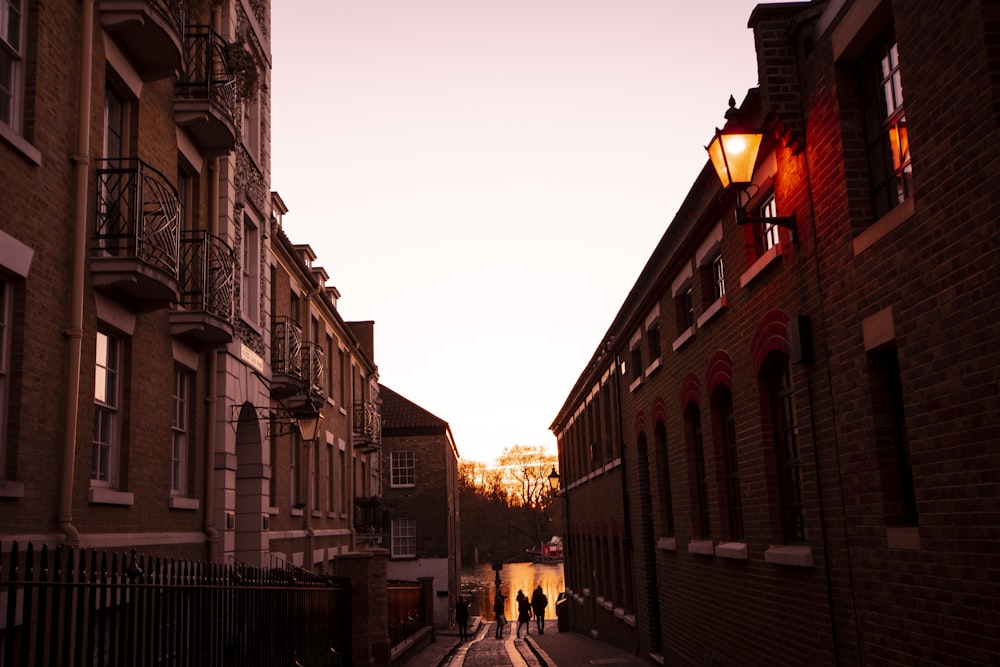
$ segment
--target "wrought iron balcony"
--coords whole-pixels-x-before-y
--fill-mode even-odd
[[[100,20],[103,27],[122,47],[142,78],[147,81],[162,79],[174,75],[181,66],[183,51],[182,47],[183,19],[179,3],[174,0],[101,0],[98,4]]]
[[[353,526],[358,537],[364,537],[368,539],[380,539],[387,534],[389,523],[389,513],[388,506],[384,498],[380,496],[369,496],[365,497],[355,497],[354,504]]]
[[[180,270],[181,307],[170,313],[170,325],[172,335],[184,338],[198,348],[208,349],[228,344],[233,338],[234,293],[236,281],[236,258],[234,250],[220,237],[204,231],[185,231],[181,233],[180,246],[181,253]]]
[[[138,159],[101,160],[97,172],[97,211],[95,227],[95,242],[90,264],[95,288],[108,291],[138,312],[146,312],[178,302],[179,219],[179,202],[176,190],[163,174]]]
[[[271,390],[272,396],[282,398],[302,392],[307,388],[304,378],[302,360],[302,334],[301,325],[291,317],[279,316],[272,319],[271,364],[272,375]]]
[[[188,26],[184,38],[184,66],[177,82],[174,107],[175,121],[188,132],[199,147],[209,157],[221,156],[232,150],[236,141],[236,82],[226,63],[225,51],[227,44],[222,37],[206,26]]]
[[[324,368],[324,350],[316,343],[310,342],[302,343],[301,350],[301,359],[303,374],[303,379],[308,382],[308,390],[311,395],[323,396],[325,393],[323,384]]]
[[[382,420],[379,408],[376,404],[368,402],[355,402],[353,408],[353,436],[352,440],[353,446],[363,453],[370,453],[379,449],[381,445]]]

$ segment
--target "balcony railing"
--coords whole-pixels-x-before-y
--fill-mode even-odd
[[[142,79],[148,81],[161,79],[174,75],[181,64],[182,54],[181,38],[183,34],[183,17],[179,3],[175,0],[100,0],[99,7],[101,25],[123,47]]]
[[[324,372],[324,350],[317,344],[312,342],[302,343],[301,350],[301,362],[303,374],[303,379],[309,383],[309,393],[321,396],[325,394],[323,382]]]
[[[353,446],[367,453],[377,450],[381,445],[382,420],[379,408],[376,404],[369,402],[355,402],[353,408]]]
[[[234,307],[233,303],[236,280],[236,253],[222,238],[204,231],[183,231],[181,235],[180,289],[182,308],[171,312],[171,330],[174,335],[183,336],[202,346],[216,346],[226,344],[232,340]]]
[[[388,506],[384,498],[380,496],[369,496],[365,497],[355,497],[354,502],[354,510],[353,525],[356,533],[360,536],[364,536],[368,538],[381,538],[387,533],[389,522],[389,515]]]
[[[236,137],[236,125],[235,121],[237,109],[236,82],[226,63],[225,51],[227,43],[222,37],[206,26],[188,26],[184,37],[185,60],[183,69],[176,84],[175,118],[178,124],[185,128],[207,155],[216,156],[224,154],[234,148]]]
[[[292,318],[285,316],[279,316],[272,319],[271,364],[272,375],[271,394],[277,396],[288,396],[302,391],[305,387],[303,380],[302,351],[302,334],[301,325]]]
[[[95,225],[95,245],[92,263],[96,288],[117,290],[131,298],[145,303],[155,308],[178,300],[177,284],[179,265],[179,201],[175,188],[163,174],[138,159],[101,160],[97,172],[97,213]]]

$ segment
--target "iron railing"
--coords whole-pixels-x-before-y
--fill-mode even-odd
[[[321,396],[325,394],[323,382],[324,382],[324,351],[319,344],[311,342],[304,342],[301,347],[301,362],[303,373],[303,379],[309,383],[309,393]]]
[[[353,406],[353,431],[355,446],[362,447],[379,447],[381,443],[382,420],[379,408],[374,402],[355,402]]]
[[[199,25],[187,25],[184,35],[184,45],[185,57],[182,71],[177,81],[176,92],[178,99],[208,100],[223,116],[235,122],[237,107],[236,82],[226,62],[226,50],[228,43],[224,38],[207,26]]]
[[[302,334],[301,325],[292,318],[285,316],[277,316],[272,319],[272,336],[271,359],[273,374],[302,378]]]
[[[356,533],[369,538],[374,537],[384,537],[387,531],[389,523],[389,515],[387,503],[382,496],[367,496],[365,497],[355,497],[354,502],[354,508],[353,523]]]
[[[138,159],[132,158],[99,160],[102,166],[97,169],[97,216],[95,228],[96,249],[98,253],[117,257],[137,259],[175,279],[178,275],[179,235],[179,202],[176,190],[162,173]]]
[[[327,664],[331,657],[340,657],[344,664],[351,664],[351,636],[350,587],[343,579],[290,577],[284,568],[260,569],[244,565],[196,562],[84,550],[28,546],[22,553],[16,541],[0,558],[0,664],[7,666],[68,666],[116,665],[140,667],[169,664],[181,666],[232,665],[269,667],[298,661],[305,666]]]
[[[181,302],[187,309],[207,312],[227,321],[232,320],[234,308],[233,303],[236,281],[236,254],[222,238],[205,231],[183,231],[181,235],[181,263],[180,270]]]

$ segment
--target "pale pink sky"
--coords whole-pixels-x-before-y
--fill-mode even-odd
[[[383,383],[450,423],[462,458],[490,462],[513,444],[556,445],[548,428],[705,161],[705,145],[722,120],[730,93],[739,100],[757,81],[752,33],[745,25],[756,2],[745,0],[283,0],[272,3],[272,184],[290,208],[284,226],[293,243],[310,243],[342,295],[339,312],[348,320],[375,320],[375,357]]]

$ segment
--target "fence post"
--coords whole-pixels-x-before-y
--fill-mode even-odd
[[[434,578],[429,575],[424,577],[418,577],[417,580],[421,585],[422,593],[423,607],[424,625],[431,627],[431,641],[436,642],[436,625],[434,621],[434,607],[433,584]]]

